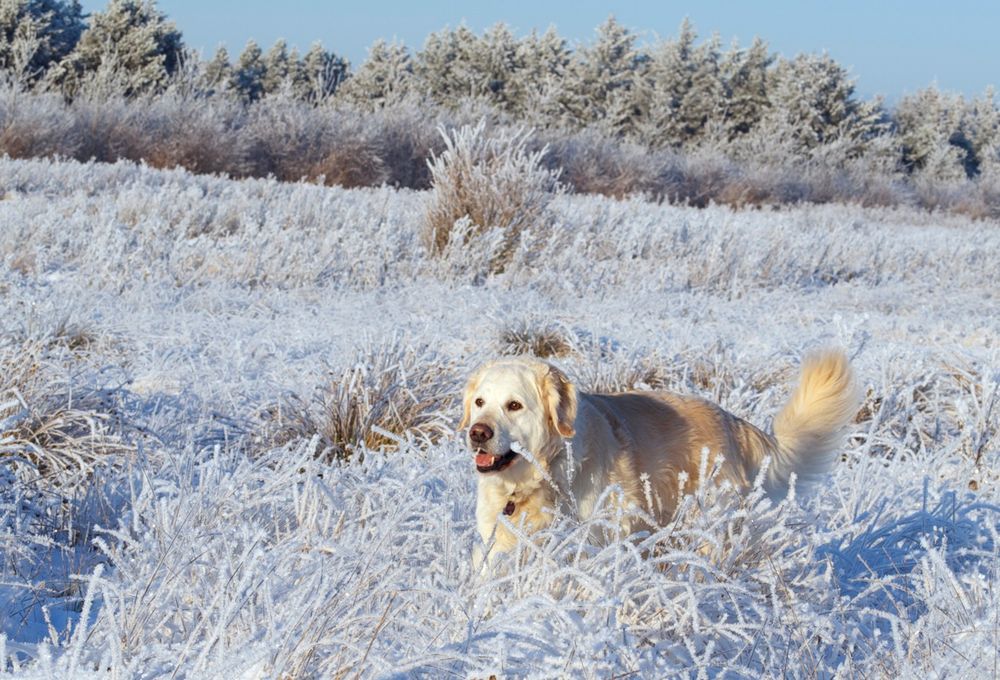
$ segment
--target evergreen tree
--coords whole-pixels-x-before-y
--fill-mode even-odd
[[[725,86],[726,95],[724,125],[730,139],[747,133],[757,125],[769,107],[768,92],[768,71],[774,59],[770,54],[767,44],[759,38],[755,38],[750,48],[744,51],[734,45],[723,57],[720,66],[721,76]]]
[[[553,66],[544,64],[539,58],[559,59],[558,53],[562,51],[565,59],[565,47],[553,44],[560,39],[551,31],[541,41],[535,35],[520,42],[506,24],[498,23],[477,37],[464,25],[453,31],[445,30],[431,35],[416,58],[414,72],[420,91],[429,94],[434,101],[447,106],[454,106],[466,99],[478,99],[506,111],[519,114],[527,110],[528,101],[535,97],[548,78],[542,78],[543,84],[531,79],[533,75],[542,76],[551,71]],[[527,64],[531,59],[535,61],[529,72]],[[541,54],[545,49],[555,53],[547,55]]]
[[[483,34],[481,38],[473,42],[473,48],[468,62],[463,64],[471,97],[484,99],[506,111],[511,111],[517,108],[523,95],[516,88],[517,83],[516,74],[522,68],[521,59],[517,40],[507,25],[502,23],[497,23]]]
[[[444,29],[429,36],[423,48],[416,56],[414,66],[414,74],[417,81],[419,90],[441,105],[454,107],[461,101],[482,91],[483,85],[475,75],[475,68],[468,65],[473,62],[477,44],[477,38],[466,26],[462,25],[454,30]]]
[[[643,143],[655,147],[679,147],[699,139],[705,132],[711,120],[721,118],[726,93],[721,74],[719,44],[717,36],[699,47],[695,43],[697,36],[691,23],[686,18],[680,28],[677,39],[660,43],[649,58],[637,87],[637,98],[643,115],[636,125],[637,136]]]
[[[564,39],[559,36],[553,27],[549,27],[540,37],[535,31],[517,43],[517,57],[518,69],[513,73],[510,88],[512,94],[509,100],[510,111],[520,118],[528,119],[533,125],[546,126],[563,117],[566,111],[563,88],[571,58],[571,53]]]
[[[969,174],[995,173],[1000,170],[1000,110],[997,106],[995,89],[989,86],[984,94],[970,102],[966,107],[965,126],[964,133],[969,142],[974,165],[970,170]]]
[[[691,142],[700,139],[705,133],[711,121],[717,120],[721,121],[725,107],[726,89],[721,73],[720,39],[716,33],[712,38],[696,48],[692,56],[690,84],[680,102],[679,114],[684,126],[685,142]]]
[[[961,97],[946,95],[933,86],[899,100],[894,117],[902,147],[903,164],[911,172],[946,181],[960,179],[970,173],[966,170],[973,162],[966,144],[960,142],[965,139],[962,131],[965,113],[965,105]]]
[[[261,49],[254,40],[249,40],[233,69],[232,78],[232,85],[234,89],[246,101],[255,101],[261,98],[265,92],[264,81],[266,74],[266,67]]]
[[[203,69],[201,87],[210,95],[215,94],[228,88],[233,74],[228,52],[224,46],[220,46],[210,61],[206,62]]]
[[[371,46],[367,59],[354,74],[349,77],[337,93],[337,98],[368,110],[375,110],[396,104],[411,94],[413,87],[413,65],[406,46],[399,44],[388,44],[379,39]]]
[[[282,86],[293,74],[295,61],[290,56],[285,39],[279,39],[263,57],[264,71],[261,81],[262,90],[265,95],[278,92]]]
[[[35,81],[47,70],[65,58],[77,44],[85,27],[80,3],[76,0],[0,0],[0,70],[19,70],[23,72],[15,75],[29,81]]]
[[[771,110],[768,115],[782,118],[788,125],[780,128],[794,130],[793,144],[802,155],[807,155],[819,147],[835,143],[840,147],[844,158],[857,157],[865,152],[868,142],[885,130],[885,123],[880,101],[862,102],[854,96],[854,83],[844,68],[827,55],[800,55],[791,60],[781,60],[775,67],[769,91]]]
[[[622,135],[630,133],[635,125],[637,114],[634,87],[642,56],[635,48],[635,36],[610,16],[597,30],[597,37],[594,43],[578,51],[571,62],[566,86],[567,96],[565,100],[567,122],[580,127],[595,124],[611,134]]]
[[[125,94],[130,95],[160,90],[178,67],[183,47],[181,33],[157,8],[154,0],[111,0],[106,11],[92,14],[89,27],[83,33],[77,46],[67,58],[68,65],[67,76],[78,78],[103,68],[116,71],[124,84]]]
[[[348,65],[347,61],[330,52],[325,51],[319,43],[315,43],[306,54],[296,70],[293,87],[297,97],[303,100],[317,103],[327,99],[335,94],[348,75]]]

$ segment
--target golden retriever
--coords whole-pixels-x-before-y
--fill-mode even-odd
[[[824,351],[804,360],[798,386],[773,423],[773,436],[704,399],[665,392],[630,392],[615,394],[591,394],[578,391],[562,372],[545,361],[527,357],[507,358],[484,365],[471,376],[464,392],[461,429],[468,427],[466,438],[478,472],[477,529],[493,552],[509,551],[517,539],[497,518],[502,513],[530,530],[550,523],[552,508],[575,513],[582,519],[589,517],[603,491],[612,483],[622,489],[617,502],[640,507],[661,525],[672,517],[680,496],[679,475],[686,472],[685,489],[695,488],[703,450],[708,449],[710,466],[718,454],[724,457],[719,474],[742,490],[750,489],[766,457],[771,457],[763,485],[772,498],[785,495],[793,472],[800,488],[820,481],[834,463],[844,428],[857,411],[860,397],[847,356],[841,351]],[[623,526],[625,533],[638,527]]]

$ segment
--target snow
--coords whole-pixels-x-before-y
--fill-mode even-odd
[[[429,257],[420,241],[426,195],[387,188],[352,190],[258,180],[237,181],[134,166],[0,160],[0,237],[3,349],[11,357],[32,341],[45,347],[38,370],[80,395],[100,392],[132,453],[95,465],[71,484],[33,480],[0,452],[1,666],[19,677],[327,677],[355,671],[367,677],[611,677],[939,676],[980,677],[992,673],[998,657],[1000,407],[994,408],[1000,382],[1000,231],[997,224],[938,214],[832,205],[766,210],[700,209],[581,196],[557,196],[550,231],[523,234],[522,245],[500,275],[488,273],[496,235],[488,233]],[[787,396],[802,353],[829,344],[846,347],[869,394],[830,481],[811,497],[773,507],[759,493],[742,500],[710,484],[688,499],[675,522],[652,536],[616,537],[613,508],[584,522],[563,516],[488,574],[473,570],[475,471],[457,436],[409,432],[394,450],[365,450],[350,463],[329,462],[307,426],[283,438],[268,437],[264,412],[297,403],[317,420],[331,383],[354,367],[374,365],[373,351],[398,351],[406,372],[431,363],[455,389],[432,405],[438,423],[458,424],[457,394],[472,367],[504,350],[504,330],[556,328],[572,349],[556,361],[585,388],[666,387],[711,398],[764,427]],[[84,329],[92,339],[84,349],[68,349],[56,338],[59,326]]]

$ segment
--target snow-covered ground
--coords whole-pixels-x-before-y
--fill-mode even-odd
[[[1000,225],[949,216],[833,205],[772,210],[695,209],[582,196],[558,197],[551,229],[529,234],[501,274],[488,273],[500,237],[489,233],[432,258],[420,244],[425,195],[388,189],[345,190],[258,180],[236,181],[120,165],[0,160],[0,373],[0,668],[23,677],[491,677],[987,677],[1000,665]],[[774,508],[754,496],[741,501],[710,485],[689,501],[674,524],[651,537],[588,545],[591,528],[565,516],[485,576],[472,570],[474,469],[450,427],[458,422],[457,392],[471,367],[540,334],[559,341],[559,362],[585,389],[664,388],[701,394],[764,427],[787,395],[802,353],[828,344],[847,348],[869,393],[835,473],[814,497]],[[370,397],[385,367],[399,378],[397,399],[421,402],[425,422],[384,451],[356,450],[352,463],[328,462],[319,435],[333,398]],[[69,435],[25,443],[27,415],[59,410]],[[56,471],[39,464],[47,447],[80,460]]]

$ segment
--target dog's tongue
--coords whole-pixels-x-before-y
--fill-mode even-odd
[[[477,453],[475,459],[476,465],[480,467],[489,467],[493,465],[496,457],[492,455],[481,451]]]

